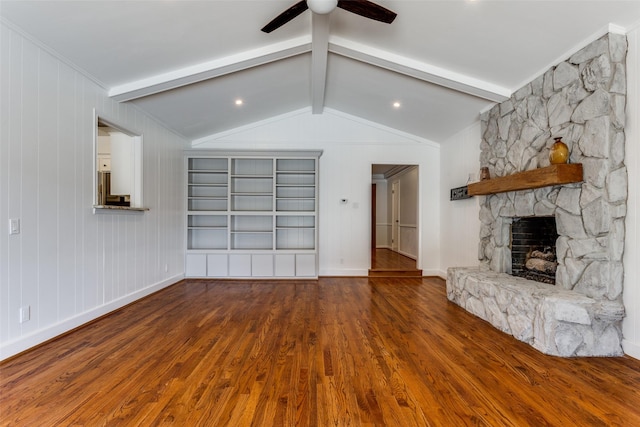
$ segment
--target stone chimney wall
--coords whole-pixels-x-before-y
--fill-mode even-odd
[[[597,40],[514,93],[512,97],[482,115],[481,166],[488,167],[492,177],[504,176],[549,165],[548,154],[554,137],[561,137],[570,149],[570,163],[583,163],[584,183],[489,195],[482,200],[480,214],[481,224],[479,254],[481,265],[499,273],[511,273],[511,255],[509,247],[511,217],[555,216],[559,237],[557,241],[558,270],[555,284],[562,289],[577,292],[597,300],[622,301],[624,233],[627,199],[627,172],[624,161],[625,150],[626,58],[627,43],[624,35],[608,34]]]

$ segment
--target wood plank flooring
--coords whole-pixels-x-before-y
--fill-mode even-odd
[[[56,340],[0,364],[0,425],[9,426],[139,426],[173,425],[182,426],[640,426],[640,361],[628,357],[563,359],[544,355],[503,333],[446,300],[444,283],[441,279],[413,278],[322,278],[317,281],[238,281],[186,280]]]
[[[418,277],[422,276],[422,270],[416,268],[416,260],[403,255],[386,248],[377,248],[371,251],[371,267],[368,273],[369,277],[405,277],[409,276]]]

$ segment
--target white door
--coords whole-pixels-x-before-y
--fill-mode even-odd
[[[394,251],[398,251],[399,245],[399,219],[400,215],[399,213],[400,205],[399,201],[400,193],[400,181],[394,181],[392,184],[392,249]]]

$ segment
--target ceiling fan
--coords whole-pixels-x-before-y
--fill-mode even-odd
[[[293,19],[308,9],[319,14],[328,14],[337,7],[367,18],[390,24],[395,18],[397,14],[385,8],[367,0],[301,0],[283,12],[261,29],[264,33],[269,33],[280,27]]]

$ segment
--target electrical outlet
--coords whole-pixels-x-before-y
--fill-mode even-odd
[[[19,309],[19,322],[22,323],[26,322],[30,320],[30,306],[28,305],[24,306]]]
[[[168,272],[168,264],[165,264],[164,269],[165,272]]]

